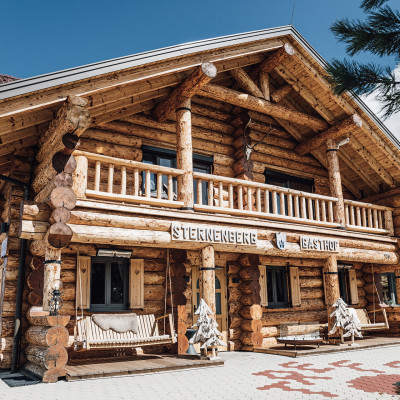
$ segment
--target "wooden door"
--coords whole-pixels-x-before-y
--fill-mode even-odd
[[[227,299],[226,280],[225,267],[215,270],[215,286],[216,320],[219,330],[222,334],[222,340],[227,344]],[[192,271],[192,294],[193,316],[193,325],[196,321],[197,317],[194,313],[200,301],[200,291],[199,270],[195,267]],[[219,346],[218,351],[227,351],[227,346]],[[199,354],[200,352],[200,345],[198,344],[194,347]]]

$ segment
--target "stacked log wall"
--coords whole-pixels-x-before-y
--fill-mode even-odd
[[[24,197],[24,190],[19,186],[13,185],[9,183],[5,183],[1,190],[1,195],[3,199],[0,210],[1,216],[1,220],[9,224],[7,251],[7,266],[4,265],[5,258],[0,258],[0,268],[2,272],[0,276],[4,273],[5,288],[3,293],[0,292],[0,303],[3,298],[3,310],[1,316],[1,328],[0,369],[7,369],[11,368],[13,340],[15,321],[15,310],[17,294],[17,288],[19,261],[21,241],[18,237],[18,224],[20,204]],[[32,163],[33,149],[28,149],[15,155],[13,164],[9,176],[13,178],[27,183],[29,179]],[[25,284],[24,288],[22,309],[23,313],[22,324],[21,347],[23,350],[27,345],[24,339],[24,333],[29,325],[24,315],[29,306],[27,299],[29,291],[29,289]],[[26,259],[26,271],[28,271],[31,260],[28,252]],[[20,356],[20,362],[24,363],[25,359],[22,353]],[[4,233],[1,238],[4,239]]]

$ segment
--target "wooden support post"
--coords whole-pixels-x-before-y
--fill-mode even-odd
[[[216,308],[215,301],[215,265],[214,250],[213,246],[208,246],[202,249],[201,286],[201,297],[207,304],[212,311],[215,317]]]
[[[81,199],[86,197],[85,196],[87,185],[88,163],[88,159],[84,156],[76,156],[77,167],[73,175],[73,183],[72,188],[76,195],[76,197]]]
[[[178,305],[177,308],[178,323],[177,336],[178,334],[177,342],[178,350],[178,354],[186,354],[187,349],[188,351],[189,344],[188,340],[185,334],[186,334],[187,328],[187,318],[188,316],[186,310],[186,306],[184,305]]]
[[[333,305],[340,296],[339,284],[339,280],[336,256],[332,255],[327,258],[324,263],[323,274],[324,272],[325,301],[327,306],[328,320],[328,332],[332,329],[334,322],[334,318],[330,317],[334,309]],[[329,339],[329,344],[340,344],[341,340],[342,330],[335,332]]]
[[[177,168],[186,171],[183,175],[178,178],[178,199],[184,203],[184,209],[193,209],[194,200],[193,187],[193,163],[192,146],[191,123],[191,112],[190,108],[191,104],[191,100],[188,98],[182,102],[176,111],[176,122],[177,144]]]
[[[61,249],[55,249],[47,245],[45,252],[44,271],[43,298],[43,310],[49,311],[49,302],[52,282],[57,279],[60,279],[61,271]]]
[[[335,222],[339,223],[344,228],[346,224],[345,219],[345,212],[343,195],[338,155],[338,151],[336,143],[331,139],[327,139],[327,153],[328,169],[331,195],[337,198],[336,209]]]

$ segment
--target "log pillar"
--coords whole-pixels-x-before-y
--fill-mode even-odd
[[[88,161],[88,159],[84,156],[76,156],[76,162],[77,166],[73,175],[73,183],[72,188],[78,198],[85,198],[87,186]]]
[[[202,249],[202,265],[200,269],[201,273],[201,297],[207,304],[213,313],[215,318],[216,307],[215,302],[215,265],[214,250],[213,246],[208,246]]]
[[[61,249],[55,249],[47,245],[45,251],[44,272],[43,295],[43,311],[49,311],[49,301],[51,297],[50,291],[52,291],[51,287],[53,280],[59,280],[61,275]]]
[[[191,100],[189,98],[184,100],[176,110],[176,122],[177,144],[177,168],[184,170],[184,174],[178,178],[178,199],[184,203],[184,209],[193,209],[194,200],[193,183],[193,163],[192,144],[191,121]]]
[[[343,227],[346,227],[344,202],[342,188],[341,178],[339,164],[338,151],[338,147],[332,139],[328,139],[326,143],[327,147],[327,154],[328,168],[330,187],[331,195],[338,199],[335,210],[336,211],[335,220],[338,223]]]
[[[334,319],[330,316],[334,310],[333,305],[340,296],[339,284],[339,280],[336,256],[332,255],[327,258],[324,263],[323,274],[324,272],[325,299],[327,307],[328,319],[328,331],[329,333],[335,323]],[[337,330],[334,334],[329,337],[329,344],[340,344],[342,332]]]

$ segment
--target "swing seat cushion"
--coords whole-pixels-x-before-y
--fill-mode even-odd
[[[123,333],[131,331],[132,333],[137,334],[138,332],[138,321],[137,316],[134,312],[129,314],[96,314],[92,316],[92,320],[98,327],[104,331],[106,331],[110,329],[118,333]]]

